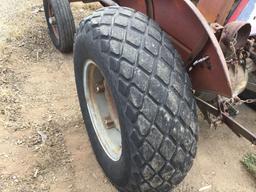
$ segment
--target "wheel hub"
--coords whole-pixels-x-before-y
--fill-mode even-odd
[[[103,74],[94,62],[90,60],[87,60],[84,66],[83,74],[84,92],[90,117],[94,130],[101,145],[105,152],[113,161],[117,161],[120,159],[122,151],[122,141],[121,136],[120,125],[118,115],[116,108],[111,91],[105,79]]]
[[[59,32],[58,30],[56,18],[54,12],[50,3],[48,5],[48,21],[51,26],[53,32],[56,38],[59,39]]]

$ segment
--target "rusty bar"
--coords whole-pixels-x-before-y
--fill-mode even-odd
[[[221,116],[222,118],[223,123],[225,123],[236,135],[240,137],[242,136],[254,144],[256,144],[256,135],[251,132],[247,129],[237,122],[232,118],[226,114],[222,112],[215,107],[201,99],[197,97],[195,97],[198,105],[199,106],[206,109],[207,111],[215,116]]]
[[[208,112],[209,112],[215,116],[218,116],[220,113],[218,109],[212,105],[206,102],[198,97],[195,97],[198,105],[199,106],[203,108],[206,108]]]
[[[222,113],[223,122],[237,134],[242,136],[251,142],[251,143],[256,144],[256,135],[251,132],[243,126],[237,122],[232,118],[227,115],[228,114]]]

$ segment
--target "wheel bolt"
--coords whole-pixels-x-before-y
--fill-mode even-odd
[[[105,88],[104,83],[99,83],[101,84],[96,85],[96,91],[97,93],[101,93],[105,91]]]
[[[49,23],[52,25],[56,25],[56,22],[55,17],[49,17]]]
[[[113,128],[114,124],[114,121],[110,118],[112,117],[106,117],[104,121],[104,122],[108,129]]]

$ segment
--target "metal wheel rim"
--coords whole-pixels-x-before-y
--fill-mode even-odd
[[[51,3],[48,3],[48,21],[51,26],[53,32],[57,40],[59,40],[59,32],[58,30],[56,18],[53,10],[52,7]]]
[[[94,62],[90,60],[87,60],[84,65],[83,72],[83,78],[84,92],[87,106],[94,130],[101,145],[108,157],[114,161],[118,161],[120,159],[122,152],[122,140],[121,136],[120,125],[116,108],[115,104],[112,97],[112,94],[105,80],[104,76],[100,70]]]

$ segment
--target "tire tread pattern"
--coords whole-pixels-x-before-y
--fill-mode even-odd
[[[127,185],[119,188],[120,191],[141,192],[167,192],[181,182],[191,168],[193,160],[196,154],[198,129],[196,110],[196,104],[193,98],[192,90],[190,80],[183,66],[182,60],[170,42],[168,36],[155,22],[144,15],[129,8],[119,7],[107,7],[98,10],[81,22],[76,37],[77,38],[81,35],[87,38],[93,38],[101,53],[108,56],[108,64],[117,89],[120,94],[120,99],[125,105],[121,107],[129,120],[129,128],[127,131],[129,136],[131,161],[132,165],[131,175]]]

